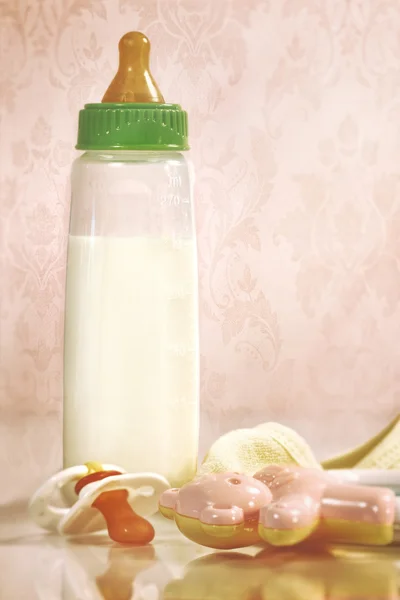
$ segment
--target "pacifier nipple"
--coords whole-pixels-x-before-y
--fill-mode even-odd
[[[106,92],[102,100],[103,103],[164,103],[164,99],[150,71],[149,63],[150,51],[150,43],[147,37],[143,34],[139,32],[129,32],[122,37],[119,43],[119,67],[117,72]]]
[[[106,522],[109,535],[112,540],[118,543],[127,544],[144,545],[150,543],[153,539],[155,534],[154,529],[150,522],[135,513],[128,501],[129,497],[129,492],[125,489],[117,489],[103,492],[92,502],[91,506],[101,512]],[[110,477],[122,474],[117,471],[100,471],[90,473],[78,481],[75,487],[76,494],[81,495],[82,490],[86,487]]]

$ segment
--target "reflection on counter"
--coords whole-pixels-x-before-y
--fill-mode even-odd
[[[329,551],[320,549],[312,551],[264,550],[253,556],[235,552],[216,553],[194,560],[187,566],[183,577],[168,584],[164,590],[163,600],[337,600],[400,600],[400,592],[397,585],[400,580],[400,556],[397,567],[394,556],[378,554],[374,555],[342,551]]]
[[[400,548],[394,546],[375,550],[351,547],[313,548],[308,545],[293,549],[250,547],[237,551],[216,552],[190,542],[164,519],[154,520],[156,535],[154,544],[146,547],[124,547],[111,543],[107,535],[86,536],[69,542],[59,536],[39,534],[26,523],[16,528],[13,535],[7,530],[0,537],[0,600],[130,600],[400,600]]]
[[[130,600],[138,598],[142,600],[161,598],[163,589],[172,576],[165,565],[157,559],[155,550],[153,546],[136,547],[125,547],[117,545],[91,546],[68,543],[64,551],[64,568],[62,588],[62,600]]]

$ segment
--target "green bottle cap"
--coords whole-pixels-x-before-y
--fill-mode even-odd
[[[82,150],[174,150],[181,151],[188,150],[188,121],[187,114],[178,104],[166,104],[162,95],[150,72],[149,65],[150,43],[147,37],[138,32],[131,32],[124,35],[119,42],[119,66],[118,71],[106,92],[101,103],[87,104],[79,114],[78,140],[76,148]]]

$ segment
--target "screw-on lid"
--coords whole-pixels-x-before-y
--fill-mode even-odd
[[[187,114],[179,105],[147,103],[143,104],[129,103],[99,103],[97,104],[86,104],[84,109],[80,111],[77,149],[88,150],[179,150],[188,150]]]
[[[150,43],[146,36],[138,32],[129,32],[122,37],[119,44],[119,66],[118,71],[106,92],[101,103],[87,104],[79,115],[79,121],[77,149],[86,150],[189,150],[187,113],[177,104],[166,104],[160,91],[149,70],[149,59]]]

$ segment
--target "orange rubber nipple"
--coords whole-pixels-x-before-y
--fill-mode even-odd
[[[92,507],[98,509],[103,515],[107,523],[108,532],[111,539],[118,543],[125,544],[145,545],[149,543],[153,540],[155,533],[153,526],[145,519],[135,513],[128,502],[128,491],[123,489],[112,491],[104,492],[93,502]]]
[[[147,37],[143,34],[139,32],[129,32],[122,37],[119,43],[119,67],[117,72],[102,100],[103,103],[164,103],[164,99],[154,79],[151,74],[149,66],[150,48],[150,43]]]
[[[153,540],[155,533],[153,526],[145,519],[134,512],[128,501],[128,492],[125,488],[103,492],[92,502],[92,507],[100,511],[106,520],[109,537],[114,541],[123,544],[145,545],[150,543]],[[118,471],[101,471],[99,472],[91,473],[80,479],[75,488],[77,495],[87,485],[111,476],[119,475]]]

